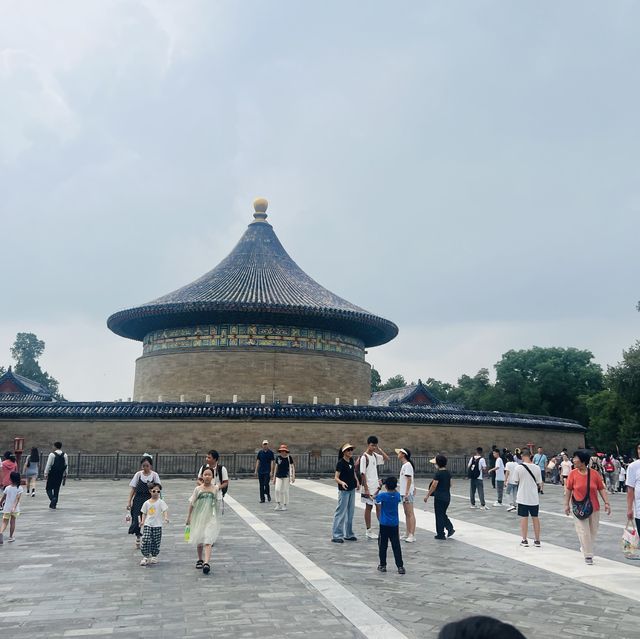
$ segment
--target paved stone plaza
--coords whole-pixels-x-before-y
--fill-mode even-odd
[[[303,637],[307,639],[334,637],[435,637],[442,623],[471,614],[489,614],[516,624],[529,639],[557,636],[628,639],[637,638],[640,594],[640,562],[625,561],[619,547],[626,503],[623,495],[612,495],[613,517],[604,516],[596,551],[596,565],[588,568],[583,562],[571,520],[561,515],[561,487],[547,486],[542,505],[543,548],[520,548],[516,516],[502,509],[470,510],[466,499],[454,497],[450,511],[458,533],[445,543],[433,540],[433,516],[418,507],[417,544],[402,544],[407,575],[396,574],[390,554],[388,574],[377,573],[377,542],[365,540],[361,509],[356,510],[356,531],[360,541],[340,545],[329,542],[336,489],[329,481],[298,480],[292,490],[289,512],[274,512],[271,504],[259,504],[257,480],[231,481],[221,537],[214,548],[212,575],[194,570],[195,550],[183,541],[186,503],[195,483],[185,480],[165,480],[164,497],[170,508],[172,523],[165,529],[159,565],[143,568],[124,521],[128,487],[126,481],[68,481],[57,511],[48,510],[42,482],[35,498],[25,498],[15,541],[0,546],[0,620],[6,636],[85,637],[101,636],[130,637]],[[465,495],[468,482],[455,480],[453,494]],[[486,480],[488,504],[495,496]]]

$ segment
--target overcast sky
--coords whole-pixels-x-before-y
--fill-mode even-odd
[[[132,396],[134,364],[142,345],[114,335],[106,327],[106,318],[117,310],[151,300],[199,277],[228,254],[252,218],[253,197],[269,198],[269,219],[288,252],[309,275],[337,294],[398,324],[401,333],[392,343],[370,350],[368,358],[385,379],[394,374],[450,381],[493,365],[504,351],[538,345],[589,348],[601,365],[615,364],[640,335],[638,244],[640,233],[640,37],[640,4],[621,0],[614,2],[332,2],[96,1],[0,1],[0,229],[3,269],[0,303],[0,364],[11,364],[9,349],[17,331],[34,332],[47,343],[42,366],[60,381],[63,394],[71,400],[110,400]]]

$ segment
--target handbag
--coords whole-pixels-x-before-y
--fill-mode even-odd
[[[633,520],[628,520],[624,530],[623,529],[622,544],[622,548],[625,558],[630,559],[640,559],[638,552],[639,541],[637,532]]]
[[[590,497],[590,478],[591,470],[587,468],[587,485],[585,498],[582,500],[577,500],[572,496],[572,511],[575,517],[581,520],[589,518],[593,512],[593,504]]]

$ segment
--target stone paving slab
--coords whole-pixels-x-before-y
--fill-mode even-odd
[[[164,482],[164,497],[170,508],[172,523],[165,529],[159,565],[145,568],[139,566],[140,555],[126,529],[124,518],[128,483],[105,480],[70,481],[63,490],[58,511],[49,510],[44,492],[25,500],[14,543],[0,546],[0,625],[6,634],[40,634],[47,637],[142,637],[152,632],[157,637],[301,637],[305,639],[362,637],[361,633],[227,506],[221,536],[213,551],[213,573],[207,577],[194,569],[195,550],[182,540],[187,501],[195,483],[178,479]],[[256,480],[231,481],[230,495],[408,637],[435,638],[443,622],[470,614],[491,614],[517,624],[529,639],[547,639],[549,623],[556,634],[601,638],[633,639],[638,636],[635,603],[536,568],[527,567],[459,542],[437,543],[428,533],[419,533],[416,545],[403,544],[408,575],[376,573],[377,543],[365,541],[361,510],[356,511],[358,542],[340,545],[329,542],[335,501],[292,486],[290,511],[275,513],[269,504],[259,504]],[[451,511],[457,518],[513,532],[518,523],[506,513],[471,511],[463,500],[454,500]],[[561,517],[543,518],[543,538],[576,549],[574,528]],[[617,540],[622,530],[602,528],[597,553],[622,562]],[[549,489],[543,508],[556,509],[562,497]],[[465,482],[458,481],[455,492],[464,493]],[[623,510],[614,501],[614,514]]]

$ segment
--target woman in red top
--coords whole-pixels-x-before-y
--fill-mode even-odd
[[[0,466],[0,488],[3,489],[11,484],[10,477],[10,473],[17,471],[17,465],[15,455],[10,451],[6,451],[3,456],[3,460]]]
[[[588,565],[593,565],[593,549],[598,530],[600,513],[600,505],[598,497],[598,492],[602,496],[606,513],[611,515],[611,509],[603,479],[600,473],[589,468],[590,454],[587,450],[579,450],[573,453],[574,468],[570,473],[566,482],[566,490],[564,500],[565,512],[568,516],[571,512],[571,502],[572,496],[577,501],[585,500],[587,489],[587,481],[589,481],[589,487],[590,499],[593,506],[593,513],[585,519],[579,519],[574,515],[575,527],[585,560]]]

